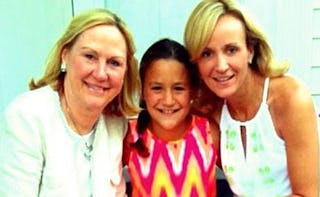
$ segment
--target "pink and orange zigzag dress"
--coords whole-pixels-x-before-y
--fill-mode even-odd
[[[207,197],[212,197],[216,196],[216,184],[215,173],[216,153],[211,136],[207,119],[195,116],[193,116],[192,122],[187,132],[181,140],[168,142],[159,139],[148,130],[144,132],[143,139],[149,150],[150,154],[148,158],[144,158],[139,155],[135,149],[131,149],[128,165],[130,177],[132,185],[132,197],[144,197],[148,196],[155,197]],[[136,141],[138,136],[136,129],[136,119],[130,122],[130,140]]]

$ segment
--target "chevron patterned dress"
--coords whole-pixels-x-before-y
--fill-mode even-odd
[[[192,121],[188,130],[181,140],[173,141],[164,141],[159,139],[148,130],[143,133],[143,139],[150,152],[149,157],[145,158],[141,157],[135,149],[131,149],[130,158],[128,164],[130,177],[132,185],[132,196],[135,197],[193,197],[212,197],[216,196],[216,185],[215,172],[216,154],[209,128],[208,120],[201,117],[193,116]],[[130,139],[133,143],[137,140],[136,121],[134,120],[130,122],[131,132]]]

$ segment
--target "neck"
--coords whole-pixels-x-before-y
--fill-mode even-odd
[[[251,79],[247,80],[247,82],[243,84],[243,88],[240,88],[241,91],[240,91],[236,94],[230,98],[227,99],[227,105],[230,113],[233,118],[240,121],[246,121],[252,119],[256,114],[261,104],[263,95],[264,80],[265,78],[260,76],[254,75]]]
[[[82,110],[85,108],[77,108],[75,105],[71,106],[66,96],[64,94],[60,96],[62,111],[63,111],[69,126],[70,126],[72,130],[81,135],[84,135],[90,133],[98,119],[99,115],[98,113],[93,114],[92,112]]]
[[[161,128],[157,127],[156,127],[151,123],[149,127],[150,127],[150,131],[156,136],[162,140],[169,142],[170,141],[174,141],[182,139],[185,134],[188,130],[192,120],[192,116],[187,116],[185,121],[184,122],[184,123],[179,126],[178,126],[173,130],[165,130]]]

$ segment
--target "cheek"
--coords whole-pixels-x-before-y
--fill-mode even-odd
[[[87,72],[82,69],[82,67],[77,66],[73,65],[69,65],[69,68],[66,73],[66,78],[68,78],[71,82],[71,83],[75,84],[82,80],[82,78],[85,78]]]
[[[144,99],[146,103],[149,103],[153,101],[155,97],[155,95],[154,95],[149,91],[144,89],[142,94],[142,98]]]
[[[210,75],[211,69],[212,69],[209,63],[207,62],[205,63],[199,63],[198,65],[198,69],[201,77],[205,77]]]
[[[109,76],[111,83],[113,83],[115,85],[122,86],[124,82],[125,76],[125,72],[123,71],[113,71],[115,72],[111,72],[110,71]]]
[[[241,61],[237,60],[239,61],[234,61],[230,62],[230,66],[234,72],[238,73],[238,75],[246,73],[249,67],[248,62],[246,61]]]
[[[183,96],[184,97],[180,99],[181,103],[186,107],[190,107],[190,103],[191,99],[192,99],[190,94],[185,94],[187,95]]]
[[[246,53],[242,53],[234,57],[229,59],[228,61],[230,65],[231,65],[233,69],[238,70],[244,70],[249,66],[248,61],[248,57]]]
[[[71,73],[71,75],[77,78],[80,78],[85,77],[90,73],[92,69],[88,66],[83,63],[83,62],[77,59],[73,59],[73,61],[69,61],[71,62],[66,66],[69,66],[69,70],[67,67],[67,72]]]
[[[146,90],[144,90],[143,93],[143,100],[145,101],[147,108],[149,108],[155,105],[160,102],[161,98],[161,96],[154,93],[150,91]]]

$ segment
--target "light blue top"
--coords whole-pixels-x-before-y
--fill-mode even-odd
[[[233,191],[237,196],[255,197],[269,196],[267,197],[286,196],[291,194],[291,188],[288,176],[286,153],[284,141],[278,136],[273,124],[267,103],[267,96],[269,83],[269,79],[267,78],[264,84],[264,90],[261,105],[257,113],[254,118],[246,122],[242,122],[232,119],[226,103],[226,101],[222,109],[220,126],[221,132],[221,158],[223,170],[230,185]],[[240,126],[245,126],[246,130],[246,155],[244,154],[241,136],[241,131]]]
[[[24,93],[12,102],[5,112],[4,116],[1,120],[0,141],[0,197],[24,196],[33,197],[39,196],[54,197],[71,197],[92,196],[96,197],[117,196],[125,196],[125,183],[122,174],[122,144],[123,138],[127,129],[127,121],[124,117],[108,116],[101,116],[96,127],[96,131],[92,133],[93,136],[88,135],[86,140],[91,141],[93,147],[91,153],[91,159],[84,158],[84,152],[85,148],[84,139],[70,129],[61,109],[58,93],[54,91],[48,86]]]

